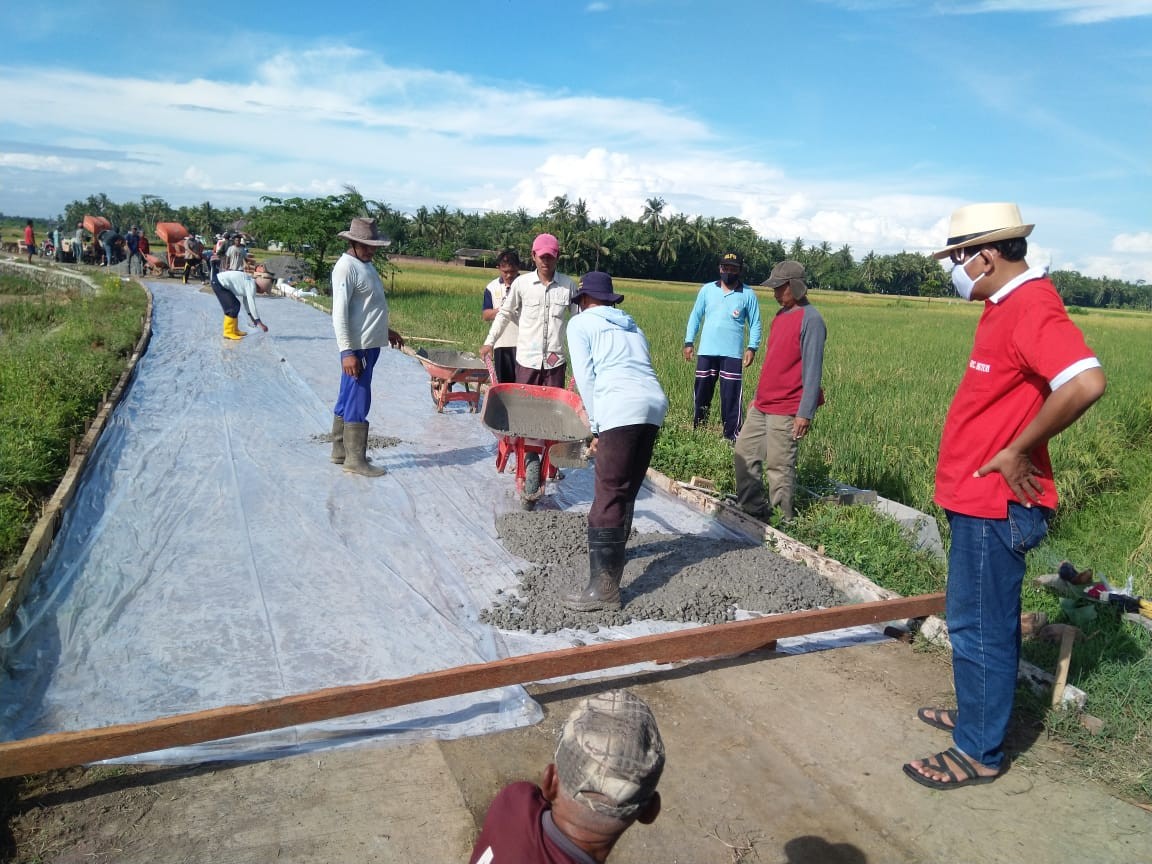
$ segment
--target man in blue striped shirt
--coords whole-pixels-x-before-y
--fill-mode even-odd
[[[743,413],[742,398],[743,369],[752,364],[762,334],[758,299],[753,290],[742,282],[743,259],[739,253],[730,251],[722,255],[719,266],[720,278],[701,287],[687,325],[683,355],[690,362],[695,355],[697,362],[694,391],[694,429],[707,421],[717,379],[720,383],[723,435],[729,442],[735,441],[740,428]],[[699,350],[694,351],[698,331],[700,336]]]

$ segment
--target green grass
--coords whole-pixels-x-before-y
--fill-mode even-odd
[[[115,386],[139,337],[147,297],[137,285],[110,278],[95,294],[44,289],[32,280],[0,276],[0,409],[0,565],[5,570],[15,562],[38,515],[41,503],[51,494],[67,467],[70,440],[82,436],[85,421],[95,415],[102,396]]]

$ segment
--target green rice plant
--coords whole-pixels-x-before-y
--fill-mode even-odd
[[[95,415],[103,395],[113,388],[139,337],[146,296],[136,284],[126,287],[117,279],[107,279],[100,290],[92,294],[50,290],[34,294],[5,276],[0,278],[0,313],[4,337],[0,341],[0,522],[0,567],[9,563],[20,551],[40,507],[66,470],[70,440],[83,434],[85,421]],[[16,294],[5,294],[14,283]]]

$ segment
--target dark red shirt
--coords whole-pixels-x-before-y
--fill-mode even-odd
[[[499,792],[490,806],[470,859],[470,864],[595,864],[594,860],[560,831],[552,821],[550,806],[539,787],[532,783],[523,781],[511,784]]]

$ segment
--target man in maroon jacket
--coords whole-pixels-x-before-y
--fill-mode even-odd
[[[664,745],[649,705],[627,690],[616,690],[592,696],[581,701],[564,725],[553,762],[546,767],[541,786],[523,780],[505,787],[491,803],[469,864],[603,864],[618,839],[634,822],[651,823],[660,811],[660,797],[656,789],[665,762]]]
[[[776,300],[781,307],[771,322],[758,387],[734,447],[734,463],[738,504],[746,513],[767,521],[775,507],[779,507],[781,516],[786,521],[794,517],[793,502],[798,441],[806,435],[817,407],[823,403],[821,380],[826,328],[822,317],[808,301],[804,266],[795,261],[787,260],[776,265],[763,285],[773,288]],[[767,476],[769,499],[765,501],[763,480]]]

